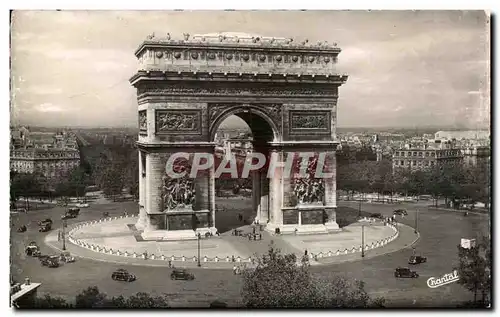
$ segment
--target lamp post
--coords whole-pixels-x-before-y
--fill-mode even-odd
[[[63,224],[62,237],[63,243],[62,250],[65,251],[66,251],[66,245],[65,241],[66,241],[65,229],[67,224],[66,222],[66,218],[63,219]]]
[[[197,266],[200,267],[201,267],[200,258],[200,247],[201,233],[198,233],[197,238],[198,236],[198,256],[197,261],[198,259],[197,263],[198,261]]]
[[[417,234],[418,232],[418,215],[419,211],[420,210],[416,209],[415,218],[415,228],[414,233]]]
[[[364,225],[362,225],[362,249],[361,256],[363,259],[365,255],[364,252],[364,244],[365,246],[364,237]]]
[[[358,213],[358,217],[361,217],[361,198],[359,201]]]

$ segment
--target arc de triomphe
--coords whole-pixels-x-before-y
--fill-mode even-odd
[[[338,89],[348,79],[336,71],[337,58],[341,50],[335,44],[295,42],[291,39],[262,37],[238,33],[223,33],[191,36],[184,34],[181,40],[171,39],[169,34],[163,38],[150,35],[135,52],[139,62],[139,70],[129,81],[137,89],[139,128],[138,148],[139,152],[139,219],[136,225],[145,240],[171,240],[197,238],[192,228],[193,218],[197,223],[197,232],[215,231],[215,180],[213,168],[195,178],[172,179],[166,176],[166,161],[174,152],[202,153],[215,153],[215,133],[220,124],[229,116],[236,115],[250,126],[254,139],[254,150],[266,154],[277,153],[283,160],[286,152],[310,152],[326,154],[325,171],[335,174],[336,124]],[[257,220],[273,233],[279,228],[281,233],[324,233],[339,229],[336,220],[336,178],[295,180],[284,175],[267,178],[264,172],[253,172],[253,206],[257,214]],[[307,188],[312,186],[316,189],[313,198]]]

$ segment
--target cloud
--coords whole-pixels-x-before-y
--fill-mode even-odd
[[[59,106],[48,103],[44,103],[39,105],[38,106],[36,109],[37,111],[42,112],[60,112],[67,111]]]

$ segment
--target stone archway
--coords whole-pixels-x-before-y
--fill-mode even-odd
[[[336,124],[336,112],[338,89],[347,79],[346,75],[337,74],[335,66],[340,49],[333,45],[293,45],[290,40],[252,36],[240,37],[228,34],[196,36],[191,39],[186,33],[183,40],[162,39],[151,36],[136,51],[140,69],[129,81],[137,88],[139,125],[138,145],[140,161],[140,209],[137,229],[143,229],[143,239],[186,239],[197,238],[189,223],[196,219],[198,231],[215,231],[215,188],[213,167],[194,179],[174,182],[165,177],[165,167],[169,157],[179,152],[215,154],[214,134],[219,124],[229,115],[236,114],[249,123],[256,137],[255,141],[257,149],[277,156],[284,160],[287,152],[310,152],[326,154],[325,165],[330,172],[335,172]],[[269,183],[267,211],[262,201],[265,191],[254,202],[262,212],[258,216],[267,223],[267,230],[274,232],[322,233],[338,229],[335,219],[336,197],[335,177],[319,180],[311,178],[299,182],[283,175],[283,171],[268,179],[253,180],[263,191]]]

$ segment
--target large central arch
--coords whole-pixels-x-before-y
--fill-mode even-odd
[[[215,231],[215,184],[213,168],[193,179],[171,180],[165,173],[166,161],[175,152],[201,153],[215,153],[214,135],[221,122],[231,115],[237,115],[249,125],[254,135],[254,149],[269,155],[274,153],[284,160],[286,152],[313,152],[326,154],[325,168],[335,173],[336,123],[336,112],[338,89],[346,80],[348,76],[337,74],[335,66],[340,49],[320,43],[314,46],[303,43],[295,46],[290,39],[265,38],[240,34],[214,34],[191,37],[185,33],[184,40],[161,39],[150,36],[136,51],[140,70],[129,80],[137,89],[139,117],[139,139],[137,143],[140,161],[140,210],[137,228],[141,230],[144,240],[197,238],[192,226],[193,218],[197,224],[197,231]],[[336,200],[335,177],[319,180],[306,179],[302,180],[292,179],[280,173],[269,179],[262,172],[253,175],[254,193],[253,203],[260,223],[267,223],[266,229],[273,232],[322,233],[338,229],[335,216]]]

